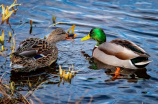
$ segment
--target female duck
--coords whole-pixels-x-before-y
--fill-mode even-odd
[[[46,40],[45,39],[35,38],[28,38],[24,40],[20,43],[15,51],[12,55],[11,62],[11,66],[13,69],[14,70],[20,72],[29,72],[35,70],[39,68],[45,67],[50,65],[57,60],[58,52],[58,48],[57,50],[56,44],[58,41],[65,40],[70,40],[70,38],[75,37],[76,37],[76,34],[70,35],[67,34],[63,29],[59,28],[58,28],[54,30],[48,35],[48,36]]]
[[[110,42],[106,42],[106,36],[103,30],[99,28],[93,28],[87,36],[81,39],[81,41],[83,41],[89,39],[93,39],[97,41],[97,45],[94,47],[93,52],[93,57],[102,62],[106,64],[112,65],[114,66],[127,68],[134,69],[142,68],[148,65],[151,61],[147,59],[151,56],[148,54],[141,48],[132,42],[127,40],[121,39],[117,39],[113,40]]]

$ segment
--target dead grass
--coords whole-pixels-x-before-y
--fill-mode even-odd
[[[0,93],[1,95],[0,100],[0,104],[18,104],[16,103],[30,104],[30,102],[21,94],[17,91],[12,89],[11,86],[4,84],[2,80],[0,82]]]

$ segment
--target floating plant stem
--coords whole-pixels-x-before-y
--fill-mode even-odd
[[[74,33],[75,25],[73,25],[67,32],[68,34],[70,30],[72,30],[71,33]]]
[[[2,3],[2,19],[1,23],[2,25],[5,21],[9,21],[9,18],[15,10],[9,11],[9,9],[8,5],[6,11],[5,8]]]
[[[48,27],[55,26],[58,24],[67,24],[67,22],[57,22],[56,24],[56,18],[58,18],[53,15],[52,18],[53,24]]]
[[[13,3],[12,5],[11,3],[11,5],[6,7],[6,10],[3,4],[0,6],[1,8],[2,6],[2,19],[1,24],[2,24],[6,21],[8,25],[9,21],[9,17],[13,14],[12,13],[16,11],[18,9],[15,9],[12,7],[17,6],[22,4],[16,4],[14,3],[17,3],[17,0],[15,0]],[[11,9],[12,8],[12,11],[9,11],[9,9]]]
[[[12,8],[12,10],[14,6],[20,6],[22,4],[15,4],[11,6],[10,5],[9,9]],[[17,10],[16,8],[15,10]]]
[[[30,26],[31,28],[33,24],[33,20],[30,20]]]
[[[53,13],[52,20],[55,25],[56,16],[55,18]]]
[[[11,42],[11,49],[12,53],[14,52],[15,48],[15,39],[14,36]],[[12,55],[11,53],[10,57],[11,59]]]
[[[5,14],[5,8],[3,4],[1,5],[2,9],[2,14]]]
[[[11,32],[9,30],[9,38],[13,37],[11,36]]]
[[[15,82],[12,81],[10,84],[10,89],[12,93],[13,94],[15,90]]]
[[[14,4],[17,3],[17,0],[16,0],[13,2],[14,3],[10,5],[9,8],[10,10],[12,7],[12,10],[14,6],[18,6],[22,4]]]
[[[30,30],[29,32],[31,35],[32,31],[33,20],[30,20]]]
[[[62,72],[61,65],[59,65],[59,72],[61,78],[62,76]]]
[[[6,14],[6,15],[4,19],[5,20],[9,18],[14,11],[14,10],[10,11]]]
[[[73,71],[73,66],[71,67],[69,67],[69,69],[67,73],[66,72],[64,69],[63,71],[60,65],[59,66],[59,70],[60,80],[58,86],[59,87],[61,82],[62,82],[63,79],[63,85],[65,81],[71,84],[71,79],[75,76],[76,72],[77,72],[79,71],[74,72],[76,71]],[[72,71],[71,69],[72,67]]]
[[[0,37],[1,49],[1,51],[4,51],[4,45],[3,47],[4,43],[4,30],[2,30],[2,35]]]
[[[17,4],[17,0],[16,0],[13,2],[14,3],[10,5],[9,9],[13,7],[14,5],[15,7],[15,1]]]
[[[15,39],[14,36],[11,44],[11,48],[12,52],[13,53],[15,49]]]
[[[44,34],[44,39],[46,39],[46,36]]]
[[[2,35],[0,37],[0,42],[3,46],[4,44],[4,30],[2,30]]]
[[[8,43],[10,43],[12,36],[11,37],[11,32],[9,30],[9,38]]]
[[[4,53],[0,51],[0,56],[1,54],[4,58],[5,56],[6,61],[5,59],[6,62],[7,58],[5,54]]]
[[[58,22],[54,24],[53,25],[54,26],[58,24],[67,24],[67,22]],[[52,25],[48,26],[51,27]]]
[[[31,90],[32,87],[32,85],[29,80],[29,87]]]
[[[4,51],[4,46],[2,44],[1,49],[1,51]]]
[[[59,66],[59,71],[60,77],[62,77],[66,79],[72,79],[72,76],[74,76],[74,72],[72,67],[72,71],[69,66],[69,70],[66,74],[64,69],[63,71],[60,65]]]

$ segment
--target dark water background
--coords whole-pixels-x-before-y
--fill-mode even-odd
[[[74,0],[18,0],[18,3],[23,5],[18,6],[18,11],[10,19],[11,29],[8,25],[4,24],[0,26],[0,31],[5,30],[5,42],[4,47],[9,49],[3,53],[10,54],[10,43],[7,42],[9,30],[10,31],[17,36],[15,38],[16,42],[16,46],[24,39],[30,37],[38,37],[43,38],[45,34],[47,36],[54,28],[61,27],[67,31],[74,23],[76,25],[75,32],[78,35],[74,42],[70,41],[62,41],[57,44],[59,50],[58,61],[49,68],[42,69],[38,71],[27,74],[9,73],[4,76],[4,79],[8,81],[14,81],[16,84],[16,89],[25,95],[29,89],[27,83],[28,79],[34,87],[41,87],[37,90],[30,97],[34,102],[35,104],[39,104],[39,100],[45,104],[60,103],[73,103],[78,102],[82,103],[105,104],[157,104],[158,100],[158,65],[157,61],[158,57],[158,0]],[[145,69],[139,70],[123,70],[120,77],[118,79],[112,80],[113,75],[114,77],[115,68],[107,67],[97,64],[99,70],[96,70],[96,65],[92,57],[92,50],[96,42],[92,40],[81,42],[80,39],[88,34],[88,33],[92,27],[101,27],[107,34],[107,42],[117,38],[127,39],[139,45],[151,55],[151,60],[154,60]],[[81,71],[71,80],[71,84],[67,82],[61,82],[59,86],[60,78],[58,74],[57,75],[59,64],[64,69],[68,70],[68,68],[73,64],[75,70]],[[10,60],[8,55],[6,63],[4,57],[0,55],[0,75],[4,74],[4,72],[11,70],[10,65]],[[66,22],[68,23],[49,27],[52,25],[52,17],[53,13],[57,17],[56,22]],[[0,4],[9,5],[13,3],[13,0],[0,0]],[[29,34],[30,28],[29,19],[33,20],[33,29],[31,34]],[[1,13],[0,18],[1,20]]]

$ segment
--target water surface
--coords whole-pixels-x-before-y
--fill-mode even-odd
[[[39,71],[28,73],[30,74],[9,73],[4,76],[4,79],[8,81],[14,81],[16,84],[16,89],[25,95],[29,89],[27,83],[28,79],[36,89],[37,85],[41,88],[37,90],[28,98],[33,100],[35,104],[39,104],[39,100],[45,104],[52,103],[76,103],[74,102],[86,103],[90,102],[94,104],[157,104],[158,100],[158,66],[157,62],[158,56],[158,18],[158,1],[156,0],[107,0],[43,0],[18,0],[18,3],[23,5],[18,6],[18,11],[10,19],[11,28],[6,24],[0,25],[0,31],[5,30],[5,42],[4,47],[9,49],[3,53],[10,54],[10,43],[7,42],[9,30],[14,34],[15,34],[16,46],[24,39],[31,37],[36,37],[43,38],[45,34],[47,36],[54,28],[61,27],[67,31],[74,23],[76,25],[75,32],[78,36],[74,41],[62,41],[57,44],[59,50],[58,61],[49,68],[40,69]],[[107,42],[117,38],[127,39],[141,46],[145,51],[151,55],[150,60],[154,60],[145,69],[139,70],[123,70],[120,77],[117,79],[113,79],[115,68],[97,63],[92,57],[92,50],[96,42],[93,40],[89,40],[82,42],[79,40],[83,37],[87,35],[91,28],[98,27],[103,29],[107,35]],[[69,70],[67,69],[73,64],[75,70],[81,71],[69,82],[60,82],[60,78],[58,74],[58,68],[60,64],[63,69]],[[0,71],[2,76],[6,71],[11,72],[9,55],[6,62],[4,57],[0,55]],[[57,17],[56,22],[67,22],[63,24],[52,26],[52,17],[53,13]],[[7,0],[3,1],[1,0],[0,4],[8,5],[12,4],[13,0]],[[29,33],[30,29],[29,19],[33,20],[33,25],[32,34]]]

